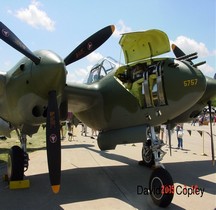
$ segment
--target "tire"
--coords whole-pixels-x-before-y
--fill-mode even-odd
[[[24,153],[22,149],[18,146],[13,146],[10,150],[8,156],[8,168],[7,166],[8,180],[10,181],[14,181],[23,180],[24,174]]]
[[[167,207],[171,202],[173,198],[174,194],[174,186],[172,178],[168,171],[162,168],[156,168],[152,173],[150,177],[149,184],[149,188],[152,200],[158,206],[163,207]]]
[[[144,155],[143,151],[144,153],[144,147],[142,150],[142,158],[144,165],[150,168],[154,165],[155,165],[154,156],[152,152],[153,151],[148,151],[148,155]]]

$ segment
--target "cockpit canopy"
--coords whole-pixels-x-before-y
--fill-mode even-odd
[[[108,74],[114,69],[116,69],[119,65],[117,61],[110,57],[106,57],[98,61],[98,63],[93,66],[87,78],[86,84],[91,84],[98,81],[104,77]]]

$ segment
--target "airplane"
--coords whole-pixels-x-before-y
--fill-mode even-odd
[[[20,52],[25,55],[12,69],[5,73],[0,75],[0,134],[9,137],[12,130],[16,130],[21,143],[21,147],[13,146],[9,152],[8,171],[9,180],[23,180],[24,172],[28,167],[28,157],[26,145],[27,137],[35,134],[42,123],[46,123],[46,135],[48,166],[51,185],[54,193],[58,193],[60,189],[61,163],[60,121],[64,121],[69,111],[73,113],[81,122],[94,129],[99,131],[97,142],[100,150],[108,150],[115,149],[116,145],[142,142],[143,146],[141,153],[142,159],[140,164],[150,167],[155,166],[149,181],[149,188],[152,200],[157,206],[166,207],[171,203],[173,198],[173,192],[161,193],[162,186],[173,186],[173,179],[161,162],[165,154],[161,147],[165,144],[158,137],[158,128],[163,124],[167,125],[169,136],[169,145],[171,154],[171,129],[178,123],[187,122],[198,116],[207,104],[211,110],[211,101],[216,97],[216,80],[206,76],[197,68],[206,62],[193,64],[193,60],[197,58],[197,53],[186,54],[173,43],[172,47],[175,57],[160,57],[166,53],[171,51],[168,35],[160,30],[154,29],[123,34],[119,42],[124,54],[126,64],[122,64],[108,56],[97,62],[90,71],[86,81],[82,84],[66,82],[67,71],[66,66],[84,57],[102,45],[112,34],[115,28],[112,24],[98,31],[83,42],[63,60],[53,52],[45,50],[31,52],[12,31],[0,22],[1,33],[0,38]],[[214,164],[214,150],[212,130],[212,126],[210,123],[211,137],[212,159]]]

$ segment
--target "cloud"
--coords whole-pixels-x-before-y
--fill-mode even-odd
[[[21,20],[32,26],[36,28],[43,28],[49,31],[54,31],[55,29],[55,22],[48,16],[46,12],[40,9],[41,3],[35,0],[33,0],[27,8],[22,8],[16,11],[15,12],[15,16]]]
[[[122,35],[121,34],[132,31],[133,30],[129,27],[125,25],[124,21],[121,20],[120,19],[116,25],[115,32],[114,30],[113,36],[118,38]]]
[[[94,64],[104,57],[103,55],[99,53],[94,51],[95,52],[93,52],[86,57],[89,62]]]
[[[198,54],[198,59],[203,59],[203,58],[207,59],[208,57],[215,56],[216,54],[216,50],[211,51],[209,50],[208,49],[205,44],[201,42],[197,42],[196,40],[183,36],[178,36],[175,41],[170,40],[170,42],[176,44],[185,54],[189,54],[195,52],[199,53]],[[206,75],[211,75],[215,70],[214,68],[206,63],[197,67]],[[197,62],[201,61],[203,60],[197,60]]]
[[[83,83],[84,80],[87,76],[89,72],[92,67],[92,65],[89,65],[86,69],[82,68],[74,70],[68,71],[67,80],[67,82],[74,83]]]
[[[202,65],[198,67],[204,74],[205,76],[205,74],[208,75],[213,74],[211,73],[215,72],[215,69],[207,64],[203,64],[205,65]]]
[[[170,41],[176,44],[180,49],[187,54],[195,52],[197,52],[199,57],[205,57],[209,56],[216,55],[216,51],[212,51],[212,52],[209,51],[204,43],[195,41],[194,39],[191,39],[187,37],[183,36],[178,36],[175,41]]]
[[[83,82],[86,78],[88,74],[92,68],[98,61],[104,57],[103,55],[99,53],[94,51],[86,57],[87,60],[89,64],[87,67],[88,68],[79,68],[74,70],[68,71],[67,80],[67,82],[78,83],[83,83]]]

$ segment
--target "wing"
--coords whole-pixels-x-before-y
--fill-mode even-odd
[[[70,84],[70,83],[66,85],[65,90],[65,94],[68,101],[68,110],[73,112],[74,113],[78,113],[86,110],[95,105],[102,98],[100,93],[96,84],[89,85],[85,84]]]

